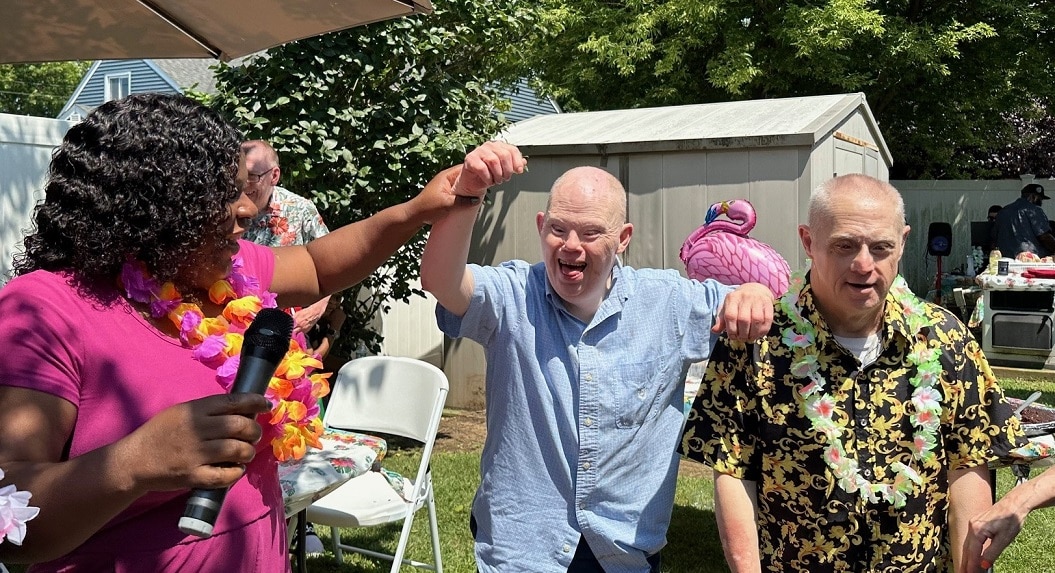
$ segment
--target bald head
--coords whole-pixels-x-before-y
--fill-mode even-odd
[[[279,165],[277,152],[273,148],[268,142],[261,140],[248,140],[241,144],[241,152],[248,157],[253,157],[272,166],[277,166]]]
[[[611,215],[615,215],[619,224],[626,223],[626,192],[618,179],[603,169],[590,166],[583,166],[570,169],[558,178],[552,186],[546,209],[550,210],[555,199],[559,201],[567,197],[569,193],[577,192],[611,206]]]
[[[835,203],[839,201],[851,201],[858,205],[877,204],[894,212],[898,228],[905,226],[905,214],[904,203],[899,191],[888,183],[867,175],[859,174],[849,174],[834,178],[819,185],[811,196],[808,211],[808,226],[815,227],[831,221]]]

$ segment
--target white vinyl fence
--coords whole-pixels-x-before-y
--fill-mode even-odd
[[[21,251],[24,234],[30,228],[33,208],[43,197],[43,187],[52,152],[61,142],[62,138],[73,122],[36,117],[0,114],[0,286],[10,278],[12,259],[16,253]]]

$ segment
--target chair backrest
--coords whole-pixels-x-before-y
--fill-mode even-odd
[[[384,356],[369,356],[352,360],[343,365],[338,372],[323,419],[325,426],[339,429],[385,433],[411,438],[423,443],[428,442],[436,434],[449,386],[447,378],[440,369],[426,362],[411,358]]]

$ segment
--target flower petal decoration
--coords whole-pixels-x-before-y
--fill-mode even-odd
[[[16,545],[21,545],[27,533],[26,523],[36,517],[39,513],[39,508],[28,505],[31,495],[28,491],[18,491],[14,485],[8,485],[0,488],[0,543],[5,539]],[[4,473],[0,469],[0,480],[4,478]]]

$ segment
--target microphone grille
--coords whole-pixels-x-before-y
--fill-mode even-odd
[[[278,363],[288,350],[294,324],[292,316],[276,308],[265,308],[260,311],[247,329],[244,335],[243,347],[252,347],[268,356],[273,357],[273,361]]]

